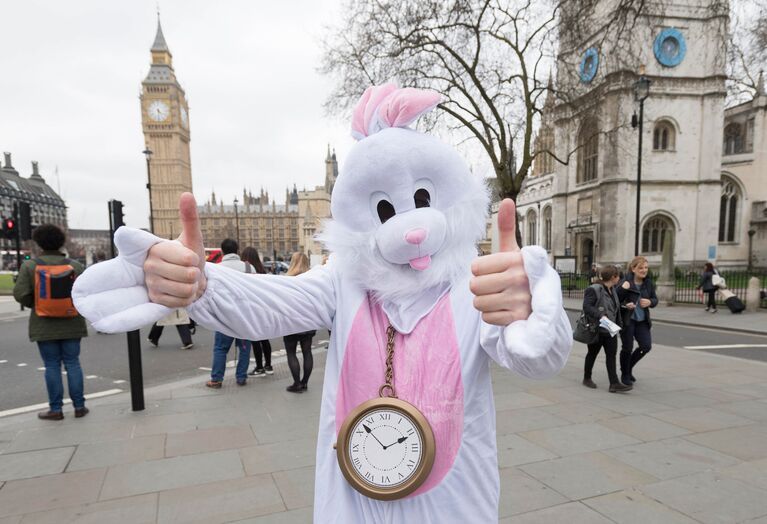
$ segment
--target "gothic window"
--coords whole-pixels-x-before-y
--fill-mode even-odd
[[[722,176],[722,190],[720,202],[719,233],[719,242],[736,242],[736,236],[738,206],[741,199],[739,189],[735,182],[730,177]]]
[[[754,134],[754,127],[755,119],[751,118],[747,121],[746,126],[745,135],[744,152],[753,152]]]
[[[743,132],[741,124],[737,123],[729,123],[724,130],[724,135],[723,154],[726,155],[738,154],[744,152],[744,147]]]
[[[537,218],[535,210],[530,210],[527,214],[527,245],[533,245],[537,244]]]
[[[656,215],[646,221],[642,231],[642,252],[645,254],[656,254],[662,252],[664,243],[666,236],[672,234],[673,226],[671,222],[668,218],[661,215]]]
[[[552,245],[552,210],[551,206],[547,206],[544,210],[543,215],[543,223],[544,227],[543,234],[543,246],[547,251],[551,251]]]
[[[578,184],[598,179],[599,133],[597,125],[594,120],[589,120],[584,123],[579,136],[578,170],[577,177]]]
[[[660,121],[655,126],[653,133],[653,150],[658,151],[667,151],[675,149],[675,130],[673,125],[667,121]]]

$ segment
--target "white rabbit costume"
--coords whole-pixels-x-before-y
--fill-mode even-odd
[[[563,310],[559,278],[540,247],[526,247],[522,252],[532,296],[532,315],[502,328],[484,323],[475,307],[469,285],[471,261],[476,257],[475,242],[484,235],[488,203],[487,190],[454,150],[432,137],[407,128],[419,115],[435,107],[440,99],[436,93],[387,85],[367,89],[354,114],[353,133],[359,141],[349,155],[333,190],[331,206],[333,220],[328,222],[322,238],[332,253],[329,263],[294,278],[239,273],[213,264],[206,264],[207,289],[187,310],[201,325],[244,339],[259,340],[319,328],[333,329],[325,369],[316,460],[314,519],[316,523],[497,523],[499,491],[493,396],[490,377],[490,360],[530,378],[544,378],[556,374],[566,362],[572,344],[570,324]],[[387,502],[368,498],[354,490],[343,477],[333,448],[341,423],[355,406],[377,396],[385,372],[386,330],[389,323],[396,329],[394,376],[398,396],[419,408],[433,428],[437,449],[434,465],[426,482],[405,499]],[[100,331],[111,332],[137,329],[162,317],[169,310],[148,300],[142,268],[149,247],[162,240],[142,231],[121,228],[115,237],[121,256],[88,269],[76,282],[73,294],[77,308]]]

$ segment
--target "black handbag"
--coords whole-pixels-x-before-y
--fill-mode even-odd
[[[599,335],[598,331],[599,327],[597,322],[590,321],[588,317],[582,311],[581,315],[577,321],[573,333],[573,339],[586,344],[592,344],[598,341]]]

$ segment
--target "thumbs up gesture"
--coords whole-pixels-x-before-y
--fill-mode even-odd
[[[174,308],[185,307],[201,296],[205,289],[206,281],[203,270],[205,263],[204,247],[197,210],[196,202],[192,193],[183,193],[180,198],[179,209],[182,231],[176,242],[160,242],[151,248],[144,263],[145,282],[150,300],[155,303]]]
[[[516,205],[511,199],[505,199],[501,202],[498,214],[499,252],[477,258],[472,264],[473,277],[470,282],[470,288],[474,296],[474,307],[482,313],[482,320],[491,324],[506,326],[517,320],[527,319],[532,312],[530,287],[528,277],[525,271],[522,252],[516,240]]]

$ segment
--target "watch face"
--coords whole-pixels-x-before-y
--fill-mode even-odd
[[[352,467],[360,480],[375,488],[391,488],[407,482],[416,474],[423,459],[424,443],[415,423],[407,414],[396,409],[379,408],[365,414],[352,428],[351,436],[348,441],[347,453]]]
[[[180,111],[182,126],[183,124],[184,128],[188,128],[188,115],[187,110],[183,107],[181,107]]]
[[[168,117],[170,113],[169,107],[164,101],[156,100],[150,104],[148,110],[148,114],[151,119],[155,121],[160,122],[165,121]]]

